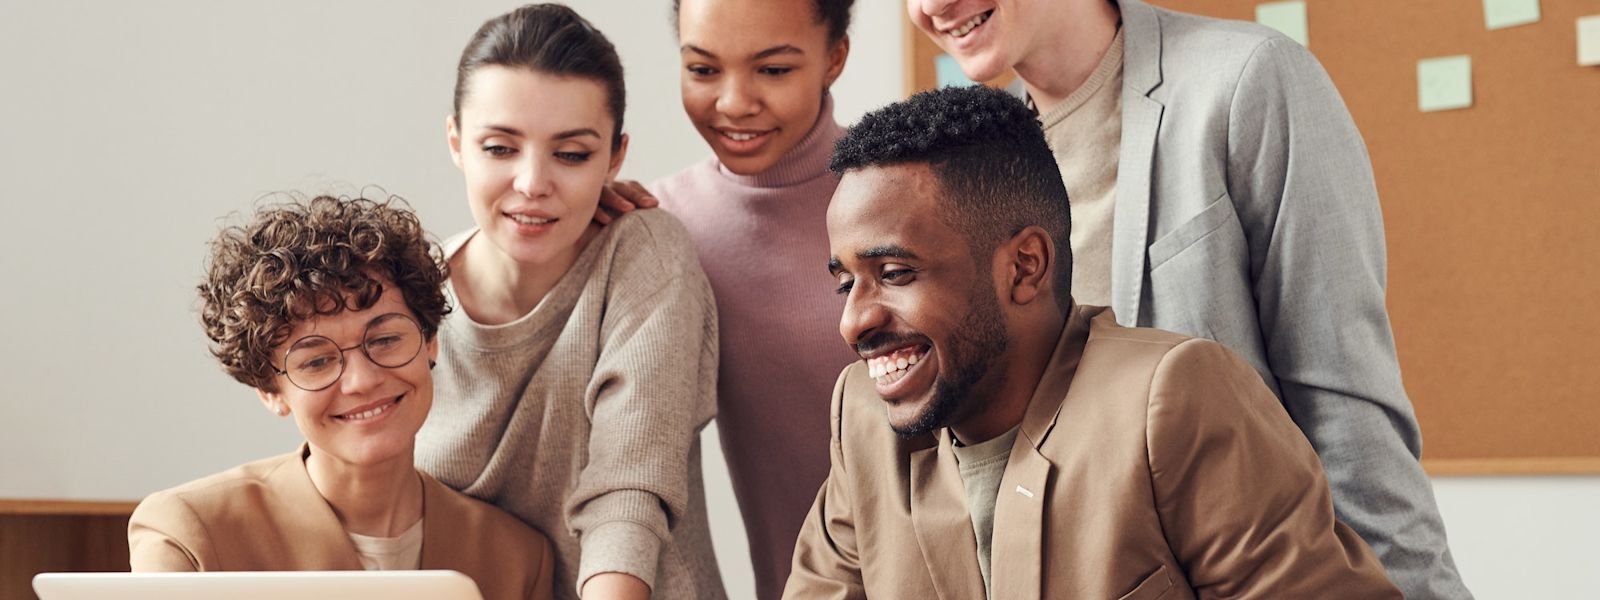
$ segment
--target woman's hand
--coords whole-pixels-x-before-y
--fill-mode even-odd
[[[619,180],[609,184],[602,190],[594,221],[602,225],[608,224],[616,217],[640,208],[653,208],[659,205],[657,199],[643,186],[636,181],[628,180]]]
[[[582,600],[649,600],[651,592],[649,586],[634,576],[623,573],[608,572],[594,575],[585,582],[580,593]]]

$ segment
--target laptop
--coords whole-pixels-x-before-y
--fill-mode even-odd
[[[483,600],[478,587],[469,577],[456,571],[429,570],[425,571],[328,571],[157,573],[42,573],[33,578],[33,587],[40,600],[208,600],[223,598],[234,600],[272,600],[291,599],[364,600],[378,598],[389,600]]]

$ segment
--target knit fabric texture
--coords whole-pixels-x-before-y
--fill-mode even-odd
[[[511,323],[489,327],[475,322],[458,306],[441,324],[434,407],[417,440],[418,466],[453,488],[501,507],[547,534],[556,549],[555,598],[576,598],[583,581],[598,573],[619,572],[643,579],[657,599],[719,599],[725,597],[711,543],[703,493],[698,435],[716,412],[717,325],[712,294],[681,225],[667,212],[648,210],[621,216],[593,238],[564,276],[530,313]],[[454,255],[477,231],[472,229],[445,241],[445,254]]]
[[[687,227],[716,296],[721,334],[718,431],[745,526],[759,599],[778,599],[787,579],[799,529],[829,469],[828,418],[832,387],[843,367],[858,359],[837,333],[843,303],[825,266],[829,256],[825,213],[840,178],[826,169],[834,144],[845,131],[834,121],[829,97],[818,119],[801,142],[770,169],[750,176],[731,173],[714,156],[650,186],[663,207],[677,215]]]

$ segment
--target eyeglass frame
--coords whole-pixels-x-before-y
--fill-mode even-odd
[[[287,371],[269,363],[275,374],[282,376],[297,388],[307,392],[318,392],[333,387],[345,373],[348,362],[344,356],[348,351],[360,348],[363,354],[373,365],[390,370],[404,367],[412,363],[421,353],[422,348],[426,345],[427,336],[418,322],[408,315],[397,312],[391,312],[374,317],[363,330],[361,341],[349,347],[340,347],[337,342],[326,336],[317,334],[307,335],[297,339],[286,348],[283,354],[283,364],[287,366],[289,356],[301,342],[314,338],[320,338],[327,341],[339,352],[339,372],[329,383],[321,387],[313,389],[300,385]],[[373,324],[387,320],[390,316],[401,318],[412,324],[418,332],[418,343],[415,352],[403,362],[392,366],[387,366],[375,360],[367,349],[368,338]]]

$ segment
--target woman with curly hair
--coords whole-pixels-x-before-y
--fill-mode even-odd
[[[440,287],[447,269],[411,211],[385,202],[320,197],[263,208],[248,225],[227,228],[213,241],[207,277],[199,287],[202,321],[214,354],[233,378],[254,388],[267,411],[292,418],[307,441],[295,452],[251,463],[149,496],[134,510],[128,530],[132,571],[340,570],[452,569],[472,577],[486,598],[550,598],[554,559],[548,539],[508,514],[452,490],[413,466],[415,436],[428,414],[435,394],[431,365],[438,352],[438,324],[450,310]]]
[[[439,402],[419,437],[418,466],[460,491],[495,504],[544,530],[556,546],[556,595],[561,598],[647,598],[714,600],[725,596],[713,553],[700,471],[699,433],[716,412],[717,332],[715,305],[687,232],[669,212],[631,211],[601,226],[593,222],[604,187],[620,169],[626,150],[622,68],[615,50],[602,34],[566,6],[541,4],[526,6],[487,21],[468,42],[458,64],[453,113],[446,119],[449,149],[466,182],[466,199],[477,226],[443,243],[452,274],[446,284],[458,307],[440,326]]]

